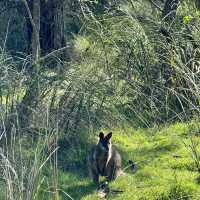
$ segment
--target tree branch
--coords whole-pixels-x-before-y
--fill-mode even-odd
[[[41,16],[34,16],[34,14],[39,15],[40,15],[40,0],[37,0],[33,2],[33,17],[32,15],[28,4],[26,0],[22,0],[27,10],[28,15],[33,29],[32,38],[32,60],[33,64],[37,63],[39,59],[40,49],[40,43],[39,32],[40,26],[39,28],[39,23],[38,21],[41,19],[37,19]],[[36,20],[38,22],[36,26]],[[38,8],[38,9],[36,8],[37,6]]]
[[[151,4],[155,6],[158,10],[162,12],[163,9],[156,3],[155,4],[154,0],[149,0]]]
[[[57,49],[42,57],[37,61],[40,62],[41,62],[51,57],[51,56],[55,56],[54,55],[67,49],[68,48],[70,48],[70,46],[67,46],[63,47],[59,49]]]

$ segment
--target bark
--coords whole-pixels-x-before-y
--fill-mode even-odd
[[[63,14],[64,0],[53,0],[49,1],[43,0],[32,0],[32,4],[28,5],[26,1],[26,5],[27,11],[29,18],[29,27],[31,23],[31,27],[28,28],[31,32],[31,41],[32,56],[33,66],[30,72],[30,76],[31,80],[28,86],[26,93],[21,102],[18,106],[17,110],[19,118],[19,122],[20,128],[27,129],[30,125],[30,121],[33,111],[37,106],[39,99],[40,95],[38,89],[37,70],[37,66],[35,65],[38,61],[40,56],[40,44],[44,54],[48,53],[55,49],[58,49],[64,46],[64,18]]]
[[[30,46],[30,50],[32,54],[32,59],[31,70],[29,71],[30,79],[26,92],[21,102],[17,105],[16,112],[18,116],[18,121],[16,116],[14,117],[12,116],[7,120],[6,127],[7,136],[10,137],[12,131],[12,127],[15,126],[21,130],[30,130],[31,120],[33,112],[36,108],[38,104],[40,95],[38,85],[37,63],[40,57],[40,47],[41,45],[44,55],[51,51],[65,46],[64,37],[64,15],[63,17],[64,1],[62,0],[48,0],[50,1],[42,0],[32,0],[30,1],[26,0],[22,0],[21,9],[20,7],[18,11],[23,10],[22,14],[24,14],[27,21],[27,28],[29,37]]]
[[[26,92],[26,93],[21,102],[18,106],[17,109],[19,121],[19,124],[20,128],[25,128],[29,127],[29,122],[33,111],[37,104],[39,94],[38,93],[37,72],[36,65],[40,57],[40,38],[39,40],[40,34],[39,36],[40,30],[40,0],[33,0],[32,3],[32,7],[29,7],[29,6],[26,0],[23,0],[27,11],[30,23],[32,27],[31,43],[32,57],[32,68],[30,73],[31,81]],[[32,8],[32,11],[31,13],[31,9]]]
[[[32,54],[32,50],[31,46],[32,42],[32,33],[33,31],[31,23],[28,12],[27,13],[27,9],[24,3],[24,0],[21,0],[16,6],[16,8],[18,12],[18,14],[23,16],[25,20],[24,32],[26,32],[26,39],[25,37],[27,44],[27,46],[25,51],[28,55]],[[33,1],[27,1],[28,7],[31,12],[33,9]]]
[[[32,41],[32,60],[33,64],[36,64],[38,62],[40,55],[40,34],[39,36],[40,32],[40,0],[34,0],[33,5],[33,9],[32,13],[33,19],[32,24],[33,28]]]
[[[65,36],[64,31],[64,0],[40,0],[40,19],[36,19],[38,28],[40,29],[39,34],[40,45],[41,55],[45,56],[46,55],[53,51],[61,48],[65,46],[66,46]],[[31,44],[33,44],[33,38],[34,32],[32,24],[29,17],[28,18],[27,13],[25,13],[27,28],[28,38],[27,38],[30,45],[29,49],[31,50],[28,52],[32,52],[32,48]],[[66,51],[60,51],[61,53],[56,52],[58,56],[61,60],[62,59],[66,53]],[[32,1],[28,1],[29,7],[32,13],[34,12],[33,5],[33,0]]]
[[[26,0],[23,0],[25,6],[29,19],[30,23],[32,27],[31,47],[32,51],[32,63],[35,64],[38,62],[40,54],[40,41],[39,37],[40,29],[40,0],[33,0],[32,3],[32,13],[31,11],[31,7],[30,9],[29,5]]]
[[[61,48],[65,46],[64,24],[64,13],[63,15],[64,9],[64,1],[62,0],[54,0],[48,1],[42,0],[41,9],[41,31],[40,36],[41,48],[44,55],[54,50]]]

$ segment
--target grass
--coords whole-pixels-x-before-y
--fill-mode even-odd
[[[198,156],[200,151],[199,125],[196,120],[188,123],[178,123],[145,129],[140,128],[136,130],[130,127],[122,128],[113,128],[113,143],[122,155],[124,168],[130,159],[137,163],[137,170],[135,174],[128,169],[125,174],[119,177],[114,181],[108,184],[111,190],[121,190],[124,192],[119,194],[113,193],[109,193],[107,199],[116,200],[158,200],[199,199],[200,195],[200,176],[190,148],[191,142],[196,145],[195,148]],[[95,186],[87,175],[87,169],[85,161],[86,154],[91,143],[84,138],[84,142],[76,146],[72,145],[72,148],[68,148],[69,144],[62,144],[64,148],[61,152],[57,151],[58,157],[58,161],[63,158],[62,162],[58,162],[58,168],[55,162],[56,156],[51,158],[42,150],[44,147],[44,140],[39,141],[38,145],[31,145],[29,139],[24,138],[21,142],[20,149],[16,145],[16,150],[13,150],[16,160],[8,156],[10,160],[9,166],[5,165],[5,169],[2,177],[0,180],[0,191],[4,191],[0,193],[0,200],[9,199],[7,192],[12,192],[11,198],[15,200],[15,196],[21,196],[17,199],[27,199],[27,194],[29,187],[33,187],[32,193],[30,193],[31,199],[40,200],[62,200],[66,199],[83,200],[94,200],[98,199]],[[8,173],[8,182],[4,181],[5,178],[4,173]],[[18,176],[17,180],[12,174],[13,169]],[[35,173],[38,168],[42,169],[36,175]],[[75,166],[69,168],[64,166]],[[7,187],[10,183],[11,189]],[[8,185],[5,190],[5,183]],[[21,181],[21,185],[17,185]],[[34,178],[33,180],[28,177]]]
[[[109,194],[108,199],[119,200],[117,199],[126,200],[151,200],[155,199],[160,200],[175,199],[199,199],[200,191],[199,185],[197,179],[199,175],[197,171],[189,150],[185,144],[190,144],[190,137],[194,137],[196,141],[200,141],[198,137],[194,135],[188,137],[191,125],[195,131],[195,129],[192,123],[189,124],[179,123],[161,128],[156,127],[149,129],[144,129],[132,130],[130,127],[125,130],[117,129],[113,129],[113,142],[122,154],[124,167],[129,159],[134,160],[137,164],[138,171],[134,174],[129,171],[124,175],[120,177],[116,180],[110,183],[110,189],[119,189],[125,191],[121,194]],[[98,199],[94,186],[89,178],[85,177],[84,168],[79,171],[73,172],[60,171],[59,173],[60,187],[63,192],[60,192],[60,199],[67,199],[63,191],[68,194],[74,199],[89,200],[94,199],[92,200]]]

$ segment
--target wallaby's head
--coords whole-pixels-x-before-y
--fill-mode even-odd
[[[111,142],[112,132],[109,133],[105,136],[103,132],[100,132],[99,135],[99,141],[97,145],[98,145],[100,151],[101,150],[103,152],[108,153],[111,148]]]

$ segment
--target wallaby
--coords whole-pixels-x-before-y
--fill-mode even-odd
[[[107,181],[113,180],[118,176],[120,175],[122,171],[121,166],[121,157],[117,150],[112,146],[111,142],[112,132],[108,133],[105,137],[103,132],[100,132],[99,136],[99,140],[97,144],[93,146],[87,158],[90,175],[94,182],[99,186],[99,175],[107,177]]]

